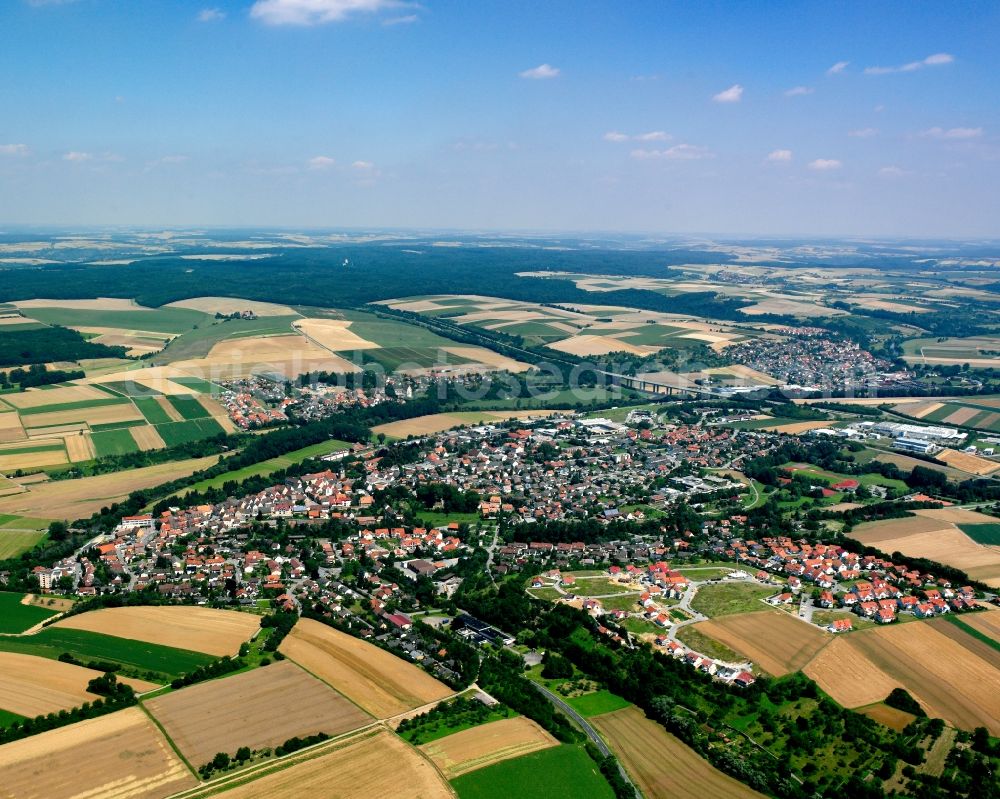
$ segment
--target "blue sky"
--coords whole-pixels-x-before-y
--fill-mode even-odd
[[[993,2],[513,2],[430,0],[270,0],[196,3],[175,0],[0,0],[0,224],[228,225],[634,231],[669,233],[998,237],[1000,214],[1000,4]]]

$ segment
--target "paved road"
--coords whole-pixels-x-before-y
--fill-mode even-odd
[[[605,742],[589,722],[556,694],[536,682],[532,682],[536,689],[540,692],[563,713],[576,722],[605,758],[613,754]],[[641,794],[632,782],[623,767],[619,764],[619,771],[624,780],[633,787],[637,799],[641,799]]]

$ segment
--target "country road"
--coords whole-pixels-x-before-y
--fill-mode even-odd
[[[586,719],[560,698],[559,696],[538,683],[532,682],[536,689],[542,693],[558,710],[576,722],[601,753],[604,758],[614,755],[602,738]],[[641,799],[641,794],[635,786],[619,762],[618,769],[623,779],[632,786],[637,799]]]

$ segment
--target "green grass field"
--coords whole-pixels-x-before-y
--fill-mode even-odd
[[[45,531],[11,530],[0,529],[0,560],[16,557],[28,551],[44,539],[46,535]]]
[[[7,455],[26,454],[42,452],[64,452],[66,447],[62,444],[52,443],[50,444],[38,444],[7,448],[0,450],[0,454]]]
[[[451,783],[461,799],[509,799],[513,796],[522,799],[613,799],[614,794],[595,764],[580,746],[562,745],[489,766],[454,779]]]
[[[224,433],[222,428],[213,418],[204,418],[156,425],[156,429],[168,447],[203,439]]]
[[[111,456],[129,454],[140,450],[128,429],[126,428],[91,433],[91,437],[94,444],[96,454],[98,458]]]
[[[16,634],[21,633],[55,614],[55,612],[41,607],[21,604],[25,594],[6,592],[1,592],[0,597],[0,633]]]
[[[188,420],[194,420],[209,417],[209,413],[199,401],[194,396],[176,395],[172,395],[167,397],[169,404],[176,409],[183,419]]]
[[[711,618],[728,615],[766,610],[768,606],[758,601],[777,592],[776,588],[746,583],[726,583],[724,584],[712,584],[701,587],[692,602],[692,608]]]
[[[23,417],[47,413],[51,413],[93,408],[107,406],[128,404],[128,400],[123,398],[114,398],[110,397],[106,399],[100,399],[88,400],[66,403],[60,403],[21,409],[18,413]]]
[[[203,312],[182,308],[170,308],[164,307],[159,309],[118,311],[88,310],[60,308],[31,308],[31,316],[41,322],[69,327],[104,327],[120,329],[179,334],[206,323],[211,317]]]
[[[171,419],[163,407],[159,404],[155,398],[149,397],[144,397],[140,398],[135,398],[133,402],[143,415],[148,422],[155,425],[170,423]]]
[[[68,652],[83,661],[94,659],[115,662],[140,672],[154,672],[171,677],[180,676],[214,660],[211,655],[85,631],[47,627],[35,635],[18,638],[0,637],[0,651],[18,652],[56,659],[61,653]],[[48,616],[50,612],[37,608]]]
[[[23,721],[26,717],[20,715],[6,710],[0,709],[0,728],[5,728],[9,727],[13,724]]]
[[[1000,522],[995,523],[971,524],[962,524],[958,525],[963,532],[979,544],[996,546],[1000,544]]]
[[[121,430],[134,427],[145,426],[146,420],[127,420],[124,421],[90,425],[91,432],[99,432],[109,430]]]
[[[630,703],[626,700],[604,689],[574,697],[569,697],[563,700],[582,716],[586,718],[612,712],[628,707]]]
[[[198,393],[209,394],[217,394],[221,392],[222,388],[214,383],[208,381],[197,377],[172,377],[172,381],[193,390]]]

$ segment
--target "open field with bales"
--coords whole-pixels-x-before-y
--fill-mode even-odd
[[[213,785],[184,795],[184,799],[200,799],[211,796],[219,796],[223,799],[298,799],[309,796],[342,799],[370,799],[374,797],[389,797],[401,799],[453,799],[454,795],[435,768],[413,748],[387,730],[367,732],[342,740],[330,743],[291,759],[292,765],[281,764],[275,767],[260,769],[255,780],[238,774],[221,785]]]
[[[519,716],[491,722],[455,733],[420,746],[421,751],[440,769],[446,779],[450,780],[463,774],[506,760],[551,747],[558,746],[559,742],[530,719]]]
[[[764,799],[762,795],[715,768],[695,751],[670,734],[659,724],[647,718],[639,708],[631,706],[612,713],[592,718],[591,722],[605,739],[628,773],[646,797],[678,797],[709,796],[719,799]]]
[[[863,630],[834,640],[803,669],[826,692],[845,707],[856,708],[882,701],[894,687],[903,687],[921,704],[930,716],[937,717],[963,729],[985,726],[995,735],[1000,733],[1000,695],[994,690],[1000,679],[1000,665],[995,657],[984,658],[978,647],[967,647],[927,623],[915,623]]]
[[[0,513],[47,519],[73,520],[89,516],[102,508],[123,500],[133,491],[158,485],[209,467],[218,461],[218,455],[204,458],[178,461],[121,472],[70,480],[32,484],[22,493],[0,497]]]
[[[55,623],[54,628],[80,630],[189,650],[217,656],[236,655],[242,643],[258,632],[260,622],[259,617],[251,614],[193,606],[164,605],[106,608],[68,617]]]
[[[815,656],[830,640],[830,636],[811,625],[801,622],[781,610],[766,611],[729,615],[694,625],[699,631],[746,657],[769,674],[780,676],[799,670]]]
[[[100,676],[100,672],[55,660],[17,653],[0,652],[0,708],[27,717],[33,717],[70,709],[101,697],[86,691],[89,681]]]
[[[898,551],[907,556],[928,558],[964,570],[971,578],[1000,588],[1000,546],[979,543],[962,530],[964,526],[974,529],[979,525],[996,524],[996,518],[973,511],[949,508],[917,510],[915,516],[861,524],[853,531],[852,536],[863,543],[889,553]]]
[[[197,780],[176,755],[160,732],[139,708],[129,708],[108,715],[84,721],[0,746],[0,771],[3,775],[2,788],[5,795],[13,797],[45,797],[49,799],[79,799],[86,796],[113,799],[159,799],[196,785]]]
[[[377,718],[387,718],[444,698],[452,694],[451,689],[419,668],[373,645],[312,620],[300,619],[292,631],[281,644],[279,651]]]
[[[362,727],[371,719],[353,704],[291,662],[284,661],[217,680],[204,682],[148,700],[144,705],[188,761],[196,767],[209,762],[218,751],[232,755],[243,745],[252,749],[273,748],[293,737],[305,737],[322,732],[334,736]]]

